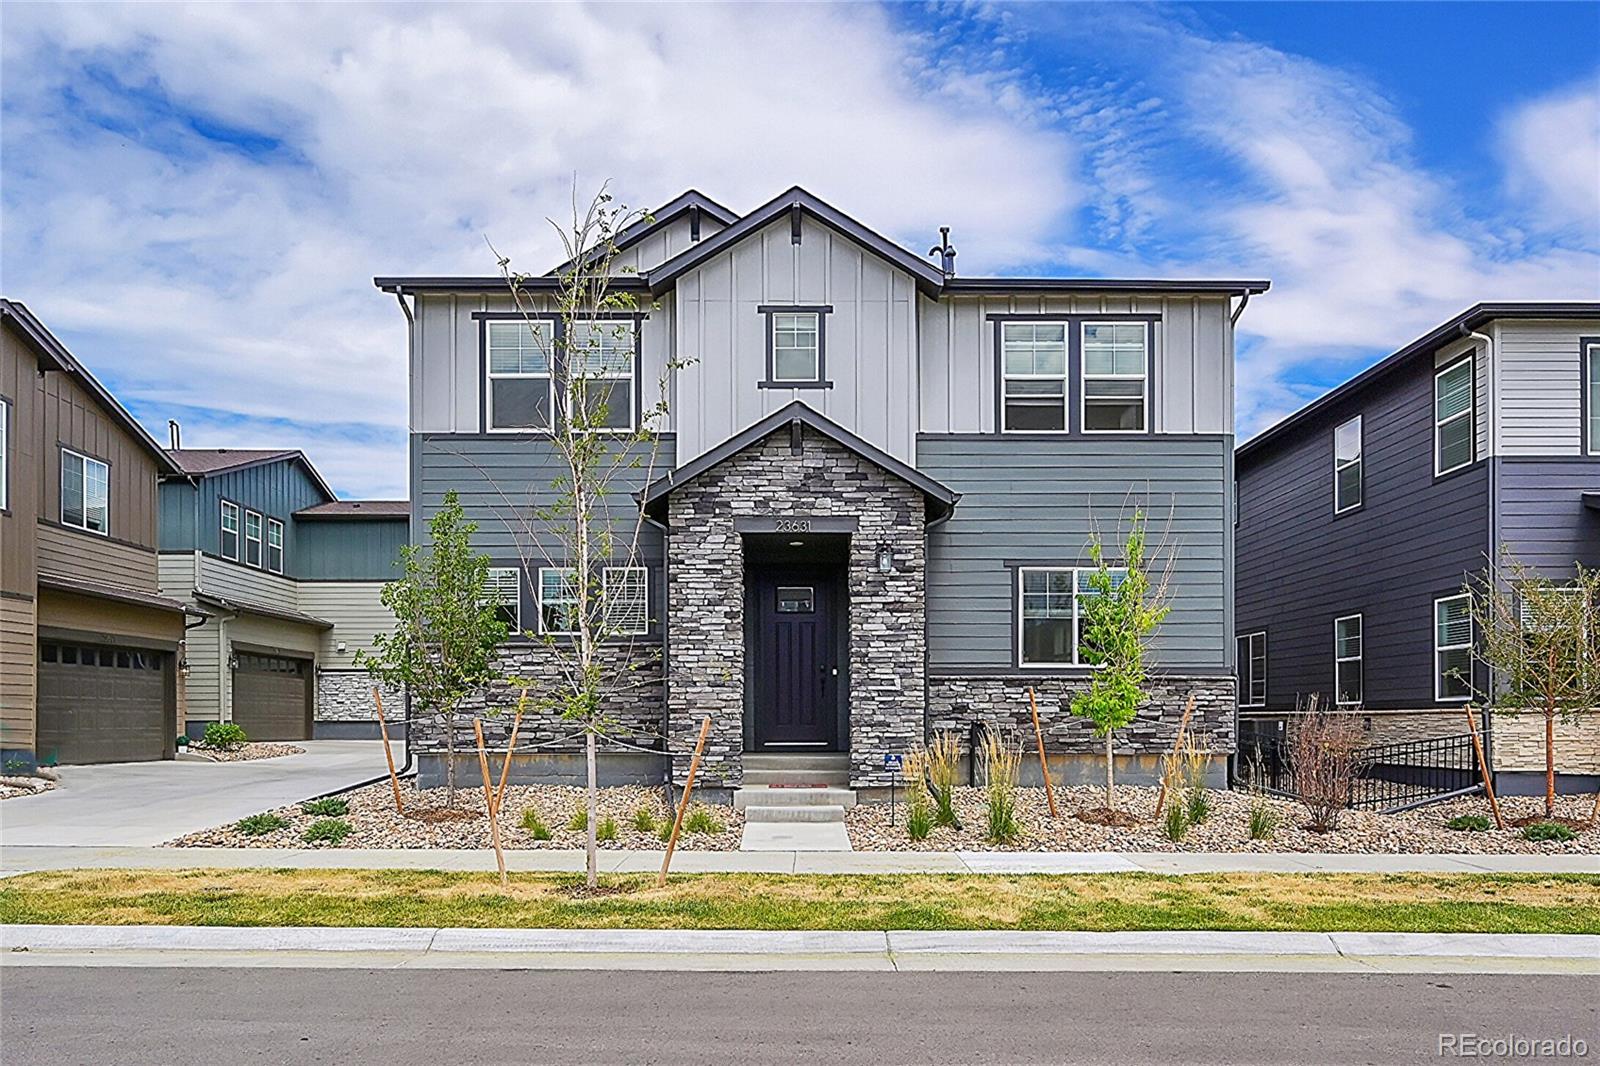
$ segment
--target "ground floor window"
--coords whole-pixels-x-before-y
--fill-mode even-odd
[[[648,570],[643,567],[605,567],[602,573],[602,592],[606,635],[639,635],[648,631]]]
[[[577,586],[576,568],[568,567],[544,567],[539,570],[538,596],[541,633],[558,635],[576,633],[578,626],[579,590]]]
[[[1341,706],[1360,705],[1363,700],[1363,617],[1360,613],[1336,619],[1334,625],[1335,685],[1335,702]]]
[[[521,635],[521,592],[520,569],[513,567],[497,567],[488,569],[486,588],[488,598],[496,607],[497,619],[508,627],[511,636]]]
[[[1238,699],[1240,707],[1265,707],[1267,700],[1267,634],[1263,631],[1244,635],[1238,636],[1236,659],[1238,683]]]
[[[1462,594],[1436,600],[1434,606],[1434,629],[1436,701],[1465,701],[1471,698],[1472,626],[1470,594]]]
[[[1098,594],[1091,583],[1094,567],[1023,567],[1018,569],[1018,644],[1019,666],[1091,665],[1094,660],[1093,651],[1085,647],[1082,603]],[[1127,572],[1121,569],[1111,569],[1113,582],[1120,582]]]

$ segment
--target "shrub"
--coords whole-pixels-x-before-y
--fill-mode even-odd
[[[308,801],[301,804],[302,813],[315,816],[334,817],[345,815],[348,811],[348,801],[342,798],[332,797],[326,797]]]
[[[520,825],[535,841],[547,841],[552,839],[552,834],[547,825],[543,822],[535,808],[529,807],[522,812]]]
[[[711,835],[720,834],[725,831],[725,826],[709,809],[697,805],[687,815],[684,828],[689,832]]]
[[[1258,796],[1253,801],[1248,820],[1248,832],[1251,840],[1267,840],[1272,838],[1280,821],[1280,816],[1277,810],[1267,803],[1264,798]]]
[[[1163,834],[1171,841],[1180,841],[1186,834],[1190,824],[1187,812],[1184,805],[1174,801],[1166,807],[1163,814],[1162,827]]]
[[[578,832],[586,832],[588,827],[588,816],[586,807],[579,807],[573,813],[569,819],[567,826],[568,830]]]
[[[326,842],[332,844],[339,844],[353,830],[347,821],[336,818],[324,818],[314,822],[308,826],[302,835],[302,840],[308,843]]]
[[[665,820],[658,825],[657,833],[659,840],[664,843],[669,842],[672,836],[674,825],[673,820]]]
[[[1210,755],[1194,746],[1191,734],[1185,732],[1177,763],[1177,769],[1182,782],[1186,820],[1189,825],[1198,825],[1205,821],[1211,810],[1210,797],[1205,783]]]
[[[1365,744],[1364,732],[1354,714],[1342,711],[1331,712],[1321,709],[1313,696],[1309,709],[1294,722],[1289,734],[1289,756],[1292,788],[1297,798],[1307,809],[1310,819],[1309,828],[1318,833],[1336,829],[1339,815],[1348,806],[1359,767],[1361,751]]]
[[[232,751],[248,742],[248,737],[244,729],[233,722],[211,722],[206,725],[203,736],[204,745],[214,749]]]
[[[1478,832],[1487,831],[1490,826],[1490,821],[1486,816],[1474,814],[1467,814],[1454,817],[1446,822],[1446,828],[1456,831]]]
[[[250,836],[259,836],[285,828],[289,825],[288,820],[278,815],[270,813],[261,813],[246,817],[236,823],[235,828],[240,832]]]
[[[652,811],[645,807],[640,807],[634,812],[633,819],[634,829],[644,833],[654,833],[657,827],[656,820]]]
[[[935,736],[933,743],[926,748],[925,776],[936,808],[935,823],[942,826],[960,827],[960,822],[954,808],[954,789],[958,774],[960,751],[959,740],[954,732],[942,731]]]
[[[1576,838],[1576,833],[1571,828],[1558,822],[1550,821],[1540,821],[1526,826],[1521,833],[1526,840],[1541,842],[1565,842]]]
[[[1016,800],[1015,793],[1021,761],[1021,753],[1018,747],[1009,743],[995,731],[987,730],[981,746],[986,779],[985,796],[988,838],[993,843],[1010,843],[1017,839],[1021,832],[1016,816]]]
[[[927,755],[925,749],[918,748],[911,751],[906,757],[903,772],[907,780],[907,830],[909,838],[914,841],[926,839],[934,826],[934,812],[933,803],[927,787]]]
[[[619,834],[619,827],[614,818],[607,816],[596,826],[596,841],[613,841],[617,839]]]

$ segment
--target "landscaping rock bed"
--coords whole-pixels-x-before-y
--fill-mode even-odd
[[[292,744],[261,742],[247,742],[235,748],[229,749],[213,748],[197,743],[190,744],[187,749],[189,753],[218,763],[230,763],[282,757],[304,753],[305,749]]]
[[[1079,820],[1075,813],[1103,806],[1104,791],[1094,787],[1065,787],[1055,790],[1061,819],[1050,819],[1043,788],[1019,788],[1016,794],[1020,839],[1000,846],[987,840],[983,788],[957,788],[955,804],[962,828],[937,827],[920,843],[908,839],[904,803],[898,803],[894,827],[887,804],[859,805],[847,813],[846,824],[854,848],[859,851],[1082,851],[1133,852],[1319,852],[1384,854],[1490,853],[1527,854],[1600,852],[1600,829],[1590,826],[1565,843],[1528,841],[1508,825],[1514,818],[1543,813],[1542,798],[1502,798],[1500,802],[1508,830],[1450,831],[1445,822],[1460,814],[1490,814],[1487,800],[1477,796],[1392,815],[1358,811],[1343,812],[1337,829],[1324,834],[1306,830],[1306,810],[1294,801],[1265,800],[1278,814],[1278,825],[1270,839],[1250,840],[1247,827],[1253,799],[1247,792],[1210,791],[1211,813],[1203,823],[1191,827],[1180,841],[1169,840],[1155,819],[1156,787],[1118,786],[1116,806],[1137,816],[1140,824],[1126,829]],[[1558,797],[1557,815],[1582,822],[1592,809],[1593,796]]]
[[[35,795],[57,788],[56,780],[30,776],[0,776],[0,800],[17,797]]]
[[[348,824],[350,831],[337,843],[322,843],[315,846],[349,848],[424,848],[475,849],[492,847],[482,788],[460,788],[455,805],[464,817],[444,813],[443,789],[421,791],[403,783],[402,793],[407,815],[396,814],[390,783],[385,781],[338,795],[349,807],[338,819]],[[568,828],[571,817],[584,806],[585,789],[571,786],[507,786],[500,818],[502,845],[507,849],[582,849],[587,835],[583,830]],[[665,846],[658,834],[634,828],[635,812],[646,808],[658,825],[671,820],[660,789],[631,786],[599,790],[599,825],[609,816],[616,823],[617,839],[599,842],[600,849],[660,850]],[[169,846],[199,847],[304,848],[303,834],[311,824],[328,819],[328,814],[307,814],[298,804],[270,811],[288,824],[255,837],[230,824],[205,830],[169,842]],[[679,850],[738,850],[742,834],[743,816],[724,806],[704,808],[723,828],[714,833],[684,831],[679,837]],[[532,808],[550,832],[550,840],[538,840],[523,824],[524,811]]]

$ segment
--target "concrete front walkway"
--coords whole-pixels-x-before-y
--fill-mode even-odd
[[[152,846],[189,833],[359,783],[386,772],[381,741],[303,741],[304,754],[238,763],[215,763],[199,759],[62,767],[60,785],[48,793],[5,800],[0,806],[0,849],[40,845],[84,847]]]
[[[678,851],[671,867],[675,873],[724,872],[824,874],[908,873],[1097,873],[1144,872],[1176,875],[1214,872],[1353,873],[1600,873],[1600,857],[1585,854],[1509,855],[1365,855],[1290,853],[1039,853],[945,852],[893,853],[778,851]],[[423,869],[489,871],[496,869],[494,853],[488,849],[206,848],[17,846],[10,842],[9,826],[0,836],[0,877],[37,870],[84,868],[166,869],[179,868],[312,868]],[[520,871],[577,872],[585,868],[582,850],[508,850],[508,868]],[[652,872],[660,869],[661,851],[601,850],[600,867],[604,873]]]

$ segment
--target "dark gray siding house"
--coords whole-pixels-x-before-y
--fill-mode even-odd
[[[608,752],[604,772],[619,780],[681,780],[702,715],[714,723],[700,782],[722,793],[827,766],[826,780],[869,792],[890,784],[892,757],[940,729],[966,736],[975,722],[1017,729],[1029,721],[1027,688],[1037,690],[1048,752],[1062,774],[1079,777],[1100,743],[1065,707],[1092,670],[1079,653],[1074,619],[1095,530],[1115,540],[1135,508],[1146,511],[1172,591],[1172,614],[1156,637],[1156,697],[1117,743],[1127,773],[1148,773],[1192,693],[1203,740],[1220,756],[1233,751],[1233,322],[1262,281],[1152,281],[956,277],[796,187],[742,217],[691,191],[624,236],[615,287],[635,293],[643,310],[627,325],[634,352],[614,369],[635,412],[667,399],[659,443],[607,503],[616,521],[646,520],[636,588],[648,589],[638,631],[614,653],[635,664],[637,681],[611,709],[618,737],[633,746]],[[547,426],[554,364],[497,277],[378,277],[376,284],[399,300],[409,325],[412,535],[419,539],[447,491],[459,492],[521,622],[505,656],[520,676],[540,676],[565,566],[528,511],[551,500],[557,469]],[[581,764],[555,720],[524,725],[517,774],[576,778]],[[441,737],[417,734],[422,781],[439,777]],[[540,314],[560,281],[553,273],[526,285]]]
[[[160,483],[160,572],[162,592],[206,612],[206,621],[186,633],[184,703],[186,732],[197,737],[211,721],[231,721],[243,727],[252,739],[364,738],[379,735],[368,675],[354,661],[356,653],[393,625],[393,617],[380,601],[382,585],[398,576],[399,549],[409,540],[409,504],[405,501],[339,501],[303,453],[291,449],[177,448],[176,429],[169,454],[178,470]],[[392,691],[385,696],[386,718],[403,713],[403,695]]]
[[[1600,427],[1587,416],[1600,387],[1600,303],[1495,303],[1472,307],[1238,448],[1236,630],[1241,728],[1277,731],[1310,696],[1360,711],[1377,743],[1464,733],[1469,692],[1456,671],[1471,662],[1472,626],[1462,588],[1502,547],[1554,579],[1572,575],[1574,562],[1593,567],[1600,558]],[[1512,790],[1543,766],[1542,727],[1533,716],[1500,714],[1493,725],[1496,770]],[[1600,768],[1600,732],[1569,726],[1561,737],[1560,765],[1576,787],[1591,787]],[[1476,665],[1478,688],[1488,682]]]

